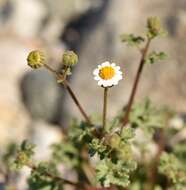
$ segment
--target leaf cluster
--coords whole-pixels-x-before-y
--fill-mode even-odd
[[[26,141],[23,141],[21,145],[19,146],[21,147],[18,147],[16,155],[14,162],[12,162],[12,166],[11,164],[12,169],[18,170],[22,168],[23,166],[28,165],[29,165],[33,155],[34,155],[34,151],[35,145],[25,140]]]
[[[50,162],[42,162],[38,164],[36,168],[32,170],[31,174],[28,179],[29,190],[63,190],[63,183],[60,182],[62,181],[56,180],[55,180],[49,176],[55,176],[59,175],[55,164]]]
[[[145,59],[145,63],[148,64],[154,64],[156,62],[164,60],[168,57],[167,56],[164,52],[156,52],[154,51],[150,53]]]
[[[165,126],[166,119],[165,114],[165,109],[163,108],[158,108],[152,104],[152,103],[149,99],[145,99],[145,100],[141,102],[134,105],[131,112],[130,117],[130,121],[133,128],[142,128],[146,133],[150,135],[154,134],[155,130],[161,128]]]
[[[129,177],[130,173],[136,169],[136,162],[128,160],[129,161],[119,161],[115,163],[113,162],[109,159],[105,159],[99,163],[96,168],[97,176],[96,174],[97,179],[104,187],[108,187],[112,184],[119,186],[126,187],[129,185],[130,181],[129,182]]]
[[[177,158],[174,154],[170,153],[170,154],[164,152],[161,156],[159,165],[159,169],[158,167],[160,173],[163,174],[169,178],[173,184],[175,189],[179,189],[181,190],[185,188],[181,188],[186,186],[186,168],[184,162],[183,162]]]
[[[141,36],[136,36],[133,34],[122,34],[121,37],[121,41],[125,43],[129,46],[133,47],[137,47],[146,40]]]

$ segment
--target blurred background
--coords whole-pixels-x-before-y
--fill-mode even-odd
[[[12,141],[21,141],[22,139],[29,138],[38,145],[39,149],[42,150],[42,155],[38,154],[39,159],[45,155],[46,146],[60,139],[60,128],[68,126],[69,118],[76,117],[81,118],[81,116],[68,95],[61,86],[57,84],[55,78],[43,68],[33,72],[27,65],[26,58],[29,52],[34,49],[40,49],[46,52],[50,61],[50,65],[54,68],[59,69],[62,55],[65,49],[74,50],[79,56],[79,63],[74,69],[70,82],[80,101],[89,114],[94,114],[98,115],[102,110],[102,90],[93,79],[92,70],[99,64],[105,61],[113,61],[122,67],[124,74],[124,80],[110,91],[109,100],[109,116],[117,113],[127,101],[131,90],[133,81],[138,64],[140,55],[136,50],[127,47],[119,41],[121,33],[130,33],[143,34],[147,17],[152,16],[157,16],[161,18],[163,24],[169,33],[168,37],[155,40],[151,47],[161,51],[165,51],[169,56],[166,61],[145,67],[138,93],[137,99],[141,99],[147,96],[159,105],[167,105],[174,109],[179,113],[186,113],[186,66],[185,62],[186,54],[186,0],[83,0],[0,0],[0,118],[0,149],[8,143]]]

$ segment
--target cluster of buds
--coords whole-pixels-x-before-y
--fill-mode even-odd
[[[44,53],[38,50],[35,50],[30,52],[27,58],[27,62],[29,66],[33,69],[37,69],[42,67],[45,66],[47,67],[45,68],[49,68],[49,66],[47,64],[47,62],[46,57]],[[62,73],[64,80],[66,77],[66,76],[71,74],[71,68],[78,63],[78,56],[72,51],[65,51],[62,57]]]
[[[30,67],[34,69],[37,69],[45,65],[46,63],[46,57],[44,53],[42,51],[38,50],[35,50],[30,52],[27,58],[27,62]],[[77,64],[78,62],[78,58],[77,54],[76,54],[72,51],[67,51],[63,54],[62,59],[62,64],[67,67],[71,67]]]

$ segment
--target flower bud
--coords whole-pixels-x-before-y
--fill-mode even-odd
[[[33,50],[35,51],[30,52],[27,58],[27,62],[30,67],[34,69],[37,69],[41,67],[45,64],[45,57],[44,53],[38,50]]]
[[[73,66],[78,63],[78,58],[77,54],[76,54],[72,51],[66,51],[63,55],[62,59],[62,63],[66,66]]]
[[[159,35],[161,32],[162,28],[161,27],[161,23],[159,18],[157,17],[149,17],[147,21],[147,26],[149,31],[149,35],[150,33],[151,37],[155,37]]]

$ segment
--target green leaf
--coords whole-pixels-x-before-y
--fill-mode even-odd
[[[93,128],[88,125],[84,122],[82,122],[78,123],[77,120],[74,120],[72,124],[69,128],[69,138],[73,140],[71,141],[77,142],[75,143],[80,143],[84,144],[85,143],[89,143],[92,139],[93,138],[92,133]]]
[[[121,36],[121,41],[125,43],[127,43],[128,46],[138,46],[143,42],[146,40],[144,38],[140,36],[136,36],[132,34],[124,34],[122,35]]]
[[[113,118],[113,120],[109,123],[108,132],[112,132],[112,130],[119,126],[121,118],[120,116],[115,116],[117,117]]]
[[[56,180],[56,181],[49,177],[48,174],[56,176],[58,175],[58,172],[55,165],[53,163],[47,162],[42,162],[32,171],[31,175],[28,180],[29,190],[63,190],[63,184]]]
[[[8,144],[8,145],[4,154],[3,154],[1,159],[2,159],[3,164],[5,164],[7,166],[11,166],[12,162],[14,159],[17,153],[18,149],[18,148],[17,144],[13,143],[12,143]]]
[[[117,163],[113,163],[112,161],[108,159],[105,159],[99,163],[96,168],[96,178],[100,183],[102,186],[107,187],[108,187],[113,184],[114,185],[125,187],[127,187],[129,184],[130,183],[129,178],[129,174],[136,169],[136,162],[129,160],[131,161],[118,161]]]
[[[179,143],[175,145],[174,146],[173,153],[174,151],[174,153],[177,157],[178,158],[181,160],[184,160],[182,161],[186,162],[186,140],[184,140],[184,141]]]
[[[154,51],[152,52],[146,57],[145,62],[147,64],[154,64],[156,62],[164,60],[168,57],[167,56],[164,52],[156,52]]]
[[[151,136],[154,132],[156,129],[161,128],[165,125],[166,118],[166,114],[165,113],[164,108],[158,108],[152,104],[148,98],[142,102],[135,104],[134,105],[131,112],[130,117],[130,122],[132,125],[132,127],[136,128],[138,127],[143,129],[146,134]]]
[[[184,162],[183,162],[177,158],[174,154],[169,154],[164,152],[161,156],[159,165],[159,169],[158,167],[160,173],[166,175],[174,184],[178,185],[178,184],[182,185],[186,185],[186,168]]]
[[[122,131],[121,138],[122,141],[126,142],[131,139],[135,137],[135,130],[131,127],[124,127]]]
[[[95,155],[97,153],[100,157],[100,159],[103,159],[108,156],[109,152],[109,147],[103,144],[103,141],[101,141],[98,139],[94,139],[90,142],[92,143],[89,143],[89,153],[91,157]]]
[[[77,167],[80,163],[80,156],[78,147],[73,144],[73,142],[69,141],[61,141],[61,143],[58,143],[54,144],[51,146],[52,150],[52,158],[53,162],[58,163],[63,163],[67,165],[68,167],[72,168]]]
[[[25,165],[29,164],[30,160],[31,161],[33,154],[34,156],[34,151],[35,145],[25,140],[26,141],[23,141],[21,145],[17,149],[16,155],[14,160],[13,160],[11,165],[11,169],[15,170],[19,170],[20,169]]]

